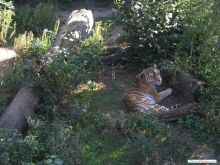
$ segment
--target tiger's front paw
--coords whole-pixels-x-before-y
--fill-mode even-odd
[[[168,95],[171,95],[172,93],[172,88],[167,88],[169,89],[166,89]]]

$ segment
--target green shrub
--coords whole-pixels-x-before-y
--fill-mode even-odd
[[[13,164],[19,164],[31,161],[36,156],[38,148],[38,142],[36,138],[36,136],[30,135],[25,137],[25,138],[20,134],[11,130],[2,130],[1,128],[0,133],[0,164],[8,165]]]
[[[26,31],[31,31],[35,34],[41,34],[45,28],[46,29],[53,30],[54,25],[56,21],[56,18],[55,13],[57,10],[56,6],[51,2],[39,2],[41,3],[37,3],[37,5],[33,7],[28,4],[27,4],[23,6],[17,6],[16,11],[15,20],[17,24],[17,28],[19,32],[19,33],[23,33]]]
[[[207,83],[206,87],[202,92],[203,97],[200,103],[204,103],[205,107],[207,113],[213,112],[220,104],[219,97],[220,89],[219,91],[220,81],[219,74],[220,72],[218,68],[220,67],[220,53],[219,55],[220,46],[219,41],[220,31],[218,27],[220,24],[220,15],[218,10],[219,2],[217,1],[193,1],[188,4],[188,12],[184,14],[183,27],[183,32],[180,37],[179,42],[177,45],[177,49],[175,53],[173,67],[177,69],[183,69],[195,75],[199,79],[201,79]]]
[[[28,75],[33,72],[33,70],[36,65],[36,61],[40,60],[41,59],[43,55],[51,45],[53,40],[56,35],[57,31],[57,28],[59,24],[59,19],[55,27],[54,31],[49,31],[45,29],[40,37],[34,37],[34,34],[31,32],[22,34],[15,38],[14,39],[14,48],[15,48],[20,51],[19,52],[19,57],[16,58],[13,63],[10,64],[10,69],[8,69],[7,73],[0,81],[0,87],[2,88],[6,88],[12,90],[18,90],[24,83],[25,82]]]
[[[101,24],[96,24],[91,35],[81,43],[77,44],[72,48],[72,52],[68,53],[62,53],[54,58],[52,63],[44,69],[44,73],[39,76],[35,78],[35,84],[38,89],[45,94],[41,94],[48,96],[43,99],[49,104],[53,106],[53,102],[57,99],[57,96],[62,97],[61,93],[70,92],[69,88],[70,89],[74,89],[79,83],[88,81],[95,75],[95,71],[101,67],[97,59],[97,57],[105,52],[105,43],[102,32],[101,28]]]
[[[179,31],[181,23],[181,16],[182,10],[179,10],[181,6],[188,2],[179,0],[175,1],[167,0],[169,1],[163,1],[141,0],[132,0],[128,1],[120,0],[115,1],[117,11],[120,15],[120,21],[123,25],[124,29],[127,33],[126,40],[134,50],[136,56],[133,56],[133,60],[135,59],[139,61],[146,62],[150,60],[156,60],[159,58],[163,58],[170,57],[172,49],[175,47],[175,42],[172,40]]]
[[[145,162],[147,165],[151,160],[149,159],[154,158],[149,155],[156,149],[156,148],[166,142],[169,138],[165,125],[161,124],[156,120],[154,116],[147,114],[141,114],[135,118],[129,120],[127,128],[124,131],[128,138],[128,139],[130,150],[128,150],[127,155],[129,155],[128,159],[130,163],[129,164],[137,163],[139,164]]]
[[[28,61],[24,67],[24,63],[25,64],[23,60],[19,58],[17,58],[14,62],[10,64],[10,68],[7,72],[7,73],[0,81],[0,86],[3,90],[4,88],[13,91],[17,91],[23,84],[27,75],[29,69],[31,68],[32,62]]]

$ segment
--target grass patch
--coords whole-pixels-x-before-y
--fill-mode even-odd
[[[82,164],[94,165],[111,164],[122,164],[123,160],[125,157],[125,152],[124,148],[128,146],[123,139],[113,135],[112,136],[106,135],[104,135],[97,131],[93,130],[87,130],[85,134],[83,135],[82,136],[81,143],[79,144],[79,148],[81,148],[82,162]]]
[[[188,129],[193,136],[197,143],[202,144],[204,144],[210,146],[215,149],[216,153],[220,153],[220,149],[219,145],[216,144],[216,142],[219,136],[220,132],[219,127],[220,123],[218,119],[217,118],[210,121],[210,119],[202,119],[197,116],[193,115],[189,115],[184,118],[178,120],[178,124],[183,128]],[[211,134],[212,136],[209,135]]]
[[[103,90],[99,90],[95,91],[93,90],[89,90],[85,91],[78,96],[76,101],[76,105],[81,106],[79,105],[83,105],[84,110],[85,109],[99,110],[110,109],[108,108],[113,109],[117,107],[119,101],[118,100],[118,95],[116,91],[114,90],[105,89]]]

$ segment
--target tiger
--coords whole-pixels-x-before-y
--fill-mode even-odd
[[[162,83],[162,78],[160,74],[160,71],[154,63],[154,66],[152,66],[143,70],[142,71],[142,72],[137,75],[135,79],[135,83],[134,87],[129,90],[124,94],[123,101],[124,102],[126,106],[126,110],[130,112],[134,111],[135,112],[142,112],[146,111],[155,112],[161,112],[168,111],[173,108],[168,108],[159,104],[157,104],[168,96],[172,94],[172,90],[171,88],[167,88],[166,90],[159,92],[157,91],[156,86],[157,85],[161,85]]]

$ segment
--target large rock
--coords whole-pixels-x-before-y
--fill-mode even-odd
[[[17,52],[16,54],[15,50],[8,48],[0,48],[0,62],[14,58],[17,56]]]

